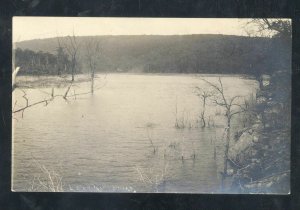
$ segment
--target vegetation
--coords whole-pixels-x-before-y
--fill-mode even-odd
[[[90,71],[91,87],[91,92],[93,95],[94,91],[94,84],[95,72],[98,66],[101,66],[97,63],[99,62],[100,52],[100,46],[98,42],[93,39],[90,40],[89,40],[85,43],[86,53],[86,61]]]
[[[75,35],[74,30],[72,36],[67,36],[67,39],[62,42],[63,44],[63,49],[65,49],[68,54],[70,58],[70,67],[72,78],[72,83],[74,80],[76,72],[77,74],[79,64],[78,63],[78,56],[79,48],[80,44],[78,43],[77,38]],[[60,40],[59,43],[59,47],[61,47],[60,42]],[[59,38],[57,39],[59,40]]]
[[[264,84],[261,76],[257,79],[260,85],[260,89],[256,95],[255,104],[251,104],[251,123],[245,128],[239,132],[236,142],[231,151],[231,168],[235,171],[232,175],[233,180],[231,187],[233,191],[243,192],[260,193],[274,192],[286,193],[290,192],[290,133],[291,123],[290,119],[291,97],[291,65],[281,66],[281,70],[275,69],[270,75],[269,83]],[[259,31],[250,33],[250,35],[263,34],[267,34],[275,40],[282,46],[291,46],[291,22],[287,20],[277,19],[267,20],[269,19],[254,19],[247,24],[254,24],[259,26]],[[277,62],[284,63],[291,59],[291,51],[287,47],[282,49],[283,56]]]
[[[199,87],[195,87],[196,89],[196,94],[200,99],[202,102],[202,112],[201,110],[200,118],[202,122],[202,126],[203,128],[207,126],[206,119],[205,110],[206,112],[206,105],[207,99],[208,99],[213,96],[213,93],[208,91],[206,91]],[[209,125],[209,122],[208,123]]]
[[[206,116],[207,100],[212,101],[221,111],[215,115],[225,115],[223,157],[222,186],[225,191],[225,179],[230,180],[232,191],[247,192],[264,192],[289,191],[288,185],[290,170],[290,114],[290,80],[291,58],[291,29],[289,21],[283,20],[254,19],[247,24],[257,24],[260,30],[256,32],[249,32],[249,37],[214,35],[162,36],[112,36],[90,37],[67,37],[57,38],[60,47],[51,51],[51,44],[55,39],[36,40],[17,43],[18,47],[15,51],[15,66],[20,66],[24,75],[58,75],[71,74],[72,79],[63,95],[55,95],[53,88],[49,98],[35,103],[30,103],[25,90],[22,97],[26,102],[25,106],[17,110],[13,109],[13,113],[19,112],[23,114],[25,109],[40,104],[48,104],[56,97],[61,97],[66,100],[79,94],[69,94],[80,65],[84,71],[89,72],[91,83],[91,94],[95,91],[94,80],[96,72],[133,72],[156,73],[200,73],[245,74],[254,76],[260,86],[256,95],[247,99],[243,96],[237,95],[231,97],[227,96],[220,76],[216,84],[203,79],[209,89],[208,91],[196,86],[196,95],[201,99],[201,109],[200,118],[203,128],[208,127],[211,119]],[[164,151],[163,158],[167,159],[167,150],[175,152],[183,164],[188,159],[184,153],[183,143],[180,148],[177,142],[171,142],[168,147],[159,150],[152,140],[151,126],[147,127],[148,140],[155,156],[159,155],[160,151]],[[147,173],[137,166],[136,169],[142,182],[152,185],[159,191],[158,186],[165,182],[167,171],[167,165],[164,165],[162,170],[157,173],[152,173],[152,169]],[[41,171],[48,176],[50,181],[44,187],[51,191],[62,190],[61,180],[56,174],[40,166]],[[192,128],[188,112],[183,112],[179,118],[176,101],[174,127],[177,129]],[[240,117],[242,128],[236,131],[232,130],[232,121],[235,116]],[[264,84],[264,74],[270,75],[269,85]],[[190,159],[195,160],[196,154],[194,149]],[[214,142],[214,157],[216,161],[216,147]],[[79,48],[83,42],[85,47]],[[266,37],[257,37],[258,34]]]
[[[289,77],[284,73],[277,73],[271,76],[270,84],[259,91],[257,95],[256,104],[254,107],[252,115],[252,123],[246,129],[242,129],[238,135],[235,145],[233,145],[231,157],[232,158],[230,167],[234,170],[231,190],[242,192],[258,192],[262,193],[271,192],[280,192],[289,193],[290,159],[290,92]],[[235,151],[236,148],[240,147],[244,144],[247,146],[242,149]]]
[[[28,190],[34,192],[34,191],[49,192],[63,192],[63,176],[57,171],[59,170],[50,169],[41,163],[36,159],[33,156],[32,159],[34,166],[41,172],[36,175],[35,174],[33,178],[29,185]]]
[[[36,52],[28,49],[22,50],[21,48],[17,48],[15,51],[15,66],[17,67],[21,67],[21,71],[18,73],[21,75],[56,75],[69,74],[68,70],[70,65],[70,60],[69,62],[68,55],[64,52],[63,48],[57,48],[57,54],[52,54],[48,52],[44,52],[40,51]]]
[[[92,39],[101,46],[101,65],[97,65],[96,72],[134,72],[157,73],[212,73],[235,74],[261,75],[263,73],[267,74],[286,67],[290,67],[290,55],[285,52],[290,52],[291,46],[282,43],[280,38],[254,37],[247,37],[223,35],[193,35],[171,36],[139,36],[107,36],[85,37],[76,37],[76,43],[80,46]],[[26,41],[16,43],[17,47],[23,50],[31,50],[35,52],[41,51],[53,54],[57,51],[57,38]],[[80,47],[76,56],[77,65],[80,66],[83,72],[89,72],[89,68],[86,62],[87,47]],[[71,75],[71,70],[72,56],[65,50],[68,55],[69,60],[68,71]],[[70,38],[66,37],[59,37],[60,43],[68,43]],[[22,73],[27,74],[26,67]]]
[[[233,116],[234,116],[244,111],[244,110],[238,101],[238,99],[242,97],[237,95],[229,98],[227,97],[226,96],[221,78],[219,76],[218,80],[218,84],[215,84],[210,82],[206,80],[204,80],[215,92],[213,99],[212,99],[215,104],[225,109],[226,124],[225,131],[226,134],[224,158],[224,169],[222,173],[222,186],[223,186],[225,178],[229,175],[227,170],[228,166],[228,155],[230,146],[231,138],[231,124]]]

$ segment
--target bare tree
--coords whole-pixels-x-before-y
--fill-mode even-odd
[[[242,96],[234,96],[230,98],[226,97],[222,81],[220,77],[218,79],[218,84],[215,84],[203,79],[209,86],[213,88],[215,92],[213,100],[214,103],[219,106],[225,108],[226,126],[225,130],[226,134],[225,146],[224,157],[224,169],[222,173],[222,187],[224,187],[224,181],[228,173],[227,174],[228,162],[228,154],[230,146],[231,132],[231,123],[233,116],[243,112],[246,110],[241,108],[243,107],[237,103],[237,99],[241,97]]]
[[[57,42],[58,46],[56,50],[57,54],[57,75],[60,76],[61,76],[62,72],[68,72],[66,71],[67,69],[68,61],[68,57],[65,53],[65,50],[61,43],[61,41],[59,37],[57,35]]]
[[[67,42],[64,42],[64,47],[66,50],[71,59],[71,63],[70,65],[72,78],[71,80],[73,83],[76,72],[78,56],[79,44],[75,35],[74,30],[73,31],[73,35],[71,36],[67,36]]]
[[[246,33],[250,36],[258,36],[279,37],[291,37],[292,33],[291,21],[286,19],[271,19],[264,18],[260,19],[254,19],[247,22],[244,28],[245,28]],[[253,29],[253,26],[257,27],[255,28],[257,29]]]
[[[213,96],[213,93],[209,91],[203,90],[202,88],[196,87],[195,86],[196,90],[196,94],[200,99],[202,102],[202,110],[200,114],[200,117],[202,122],[202,126],[203,128],[206,127],[206,118],[205,114],[206,108],[206,103],[208,98]]]
[[[86,59],[88,66],[90,70],[91,84],[91,92],[93,95],[94,91],[94,84],[95,72],[100,55],[100,45],[98,41],[97,43],[97,40],[91,38],[85,43],[86,51]]]
[[[26,91],[16,86],[16,77],[20,69],[20,67],[13,69],[12,78],[12,92],[17,88],[23,92],[22,98],[25,102],[22,107],[18,106],[18,101],[16,100],[13,107],[12,112],[13,114],[18,113],[22,113],[22,118],[25,110],[40,104],[44,104],[46,106],[57,97],[61,97],[65,100],[72,98],[76,99],[77,96],[89,94],[93,94],[95,90],[99,90],[106,85],[106,75],[104,78],[105,81],[102,86],[94,87],[95,68],[96,70],[97,59],[99,58],[100,50],[99,43],[97,43],[93,40],[89,41],[86,45],[87,49],[87,55],[86,55],[91,74],[91,91],[76,93],[74,87],[74,79],[76,71],[77,60],[79,45],[76,39],[75,33],[73,31],[73,36],[68,36],[67,39],[68,42],[61,42],[60,38],[57,37],[58,45],[58,49],[62,50],[66,49],[67,52],[71,58],[72,81],[70,83],[65,80],[63,81],[68,85],[65,92],[62,94],[54,94],[54,89],[53,87],[50,93],[40,90],[48,95],[47,97],[38,101],[31,103],[30,99],[27,94]],[[65,61],[61,61],[65,68],[67,64]],[[26,87],[29,88],[35,88],[33,87]],[[62,72],[59,71],[58,74]]]
[[[268,54],[272,53],[272,47],[273,40],[280,40],[281,44],[283,44],[280,50],[288,56],[284,56],[283,57],[281,53],[280,59],[286,57],[290,60],[290,49],[286,46],[291,46],[289,42],[291,42],[292,30],[291,21],[287,19],[271,19],[263,18],[261,19],[253,19],[247,22],[244,27],[245,32],[247,33],[249,37],[253,37],[260,36],[274,38],[268,40],[267,45],[263,48],[267,49],[267,51],[262,48],[258,51],[255,51],[257,55],[253,58],[253,61],[250,67],[251,67],[255,77],[259,83],[260,89],[263,89],[263,80],[262,76],[265,72],[269,70],[265,69],[262,69],[263,63],[268,58]]]

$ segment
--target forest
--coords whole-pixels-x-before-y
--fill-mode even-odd
[[[87,72],[88,67],[86,66],[85,57],[87,49],[83,44],[92,39],[99,44],[100,50],[96,65],[95,72],[123,72],[146,73],[211,73],[259,75],[263,73],[267,74],[285,68],[290,68],[290,45],[286,45],[280,38],[248,37],[225,35],[194,35],[162,36],[154,35],[150,36],[142,35],[128,36],[107,36],[85,37],[76,37],[78,52],[76,56],[76,73]],[[22,70],[19,74],[54,75],[66,74],[71,72],[71,55],[60,44],[69,42],[68,37],[46,39],[25,41],[16,43],[15,66],[22,66]]]

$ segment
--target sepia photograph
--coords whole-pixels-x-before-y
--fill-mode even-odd
[[[12,81],[12,192],[75,192],[150,193],[285,194],[290,194],[291,119],[292,25],[291,19],[273,19],[261,18],[249,19],[227,18],[107,18],[71,17],[13,17]]]

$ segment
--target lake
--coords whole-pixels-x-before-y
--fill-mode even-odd
[[[218,192],[220,188],[220,180],[219,173],[222,158],[215,158],[214,151],[216,144],[220,145],[225,123],[221,108],[209,102],[206,109],[206,115],[210,120],[210,126],[206,128],[201,127],[199,115],[202,109],[202,102],[195,93],[195,87],[210,88],[201,78],[216,83],[219,76],[213,75],[202,75],[122,74],[114,74],[102,75],[98,74],[96,80],[96,86],[101,88],[95,91],[94,95],[88,94],[71,97],[66,101],[61,97],[57,97],[46,106],[42,104],[26,109],[23,114],[19,113],[13,115],[13,146],[12,187],[14,191],[51,191],[47,186],[54,186],[59,184],[58,191],[127,192],[159,192],[202,193]],[[257,83],[253,80],[237,75],[221,76],[226,96],[231,97],[237,95],[248,97],[256,92]],[[51,87],[36,88],[23,88],[30,104],[50,97]],[[68,94],[89,92],[90,82],[75,83]],[[25,102],[22,91],[17,88],[14,92],[13,104],[15,109],[22,107]],[[67,87],[54,88],[55,94],[64,94]],[[176,120],[185,125],[179,129],[175,127]],[[236,119],[234,123],[237,128],[241,123]],[[33,79],[20,76],[20,79]]]

